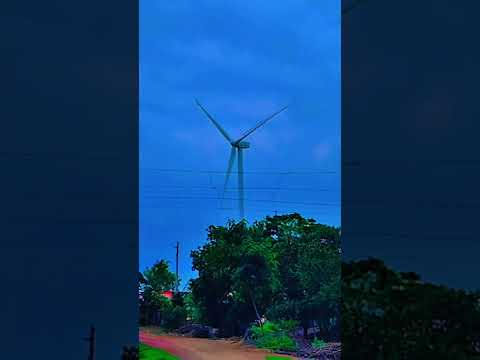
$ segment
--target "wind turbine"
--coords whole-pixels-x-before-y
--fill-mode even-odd
[[[243,155],[243,150],[250,148],[250,143],[244,141],[246,138],[259,128],[264,125],[270,120],[288,108],[287,105],[260,122],[254,127],[247,131],[236,140],[232,139],[216,120],[210,115],[200,103],[195,99],[197,105],[219,131],[231,146],[231,150],[226,175],[224,186],[223,197],[224,197],[236,157],[238,157],[238,192],[239,210],[240,220],[244,220],[244,178]]]

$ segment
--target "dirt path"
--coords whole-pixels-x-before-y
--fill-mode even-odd
[[[248,346],[238,342],[223,340],[214,340],[162,335],[157,335],[144,331],[140,331],[139,337],[141,342],[152,347],[164,349],[172,354],[181,358],[181,360],[220,360],[224,359],[233,360],[265,360],[265,357],[271,353]]]

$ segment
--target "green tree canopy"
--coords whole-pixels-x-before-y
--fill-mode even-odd
[[[162,306],[168,300],[163,295],[164,292],[172,289],[175,283],[176,276],[169,269],[168,263],[164,260],[159,260],[151,267],[146,269],[143,273],[141,288],[145,302],[152,305]]]
[[[198,271],[200,277],[191,281],[192,299],[201,311],[205,322],[216,327],[227,327],[226,322],[237,324],[248,322],[266,314],[273,319],[303,320],[304,326],[314,316],[327,314],[333,316],[338,307],[332,306],[338,303],[341,259],[339,229],[317,223],[311,219],[306,219],[298,214],[268,217],[249,226],[246,222],[230,222],[225,226],[212,226],[208,228],[208,239],[206,244],[191,253],[194,269]],[[231,332],[239,331],[233,328]]]
[[[463,291],[421,282],[418,274],[396,272],[377,259],[370,259],[343,264],[342,311],[343,354],[349,358],[356,359],[374,358],[391,359],[405,358],[412,359],[475,359],[480,353],[480,294]]]

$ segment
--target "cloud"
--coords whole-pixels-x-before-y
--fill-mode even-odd
[[[256,2],[205,0],[193,6],[186,0],[171,2],[154,0],[141,2],[140,43],[140,121],[141,165],[146,168],[225,170],[230,152],[229,146],[214,127],[195,105],[194,98],[198,99],[233,137],[237,137],[286,104],[290,108],[254,133],[247,139],[252,145],[245,153],[245,171],[277,171],[310,169],[313,161],[322,161],[322,166],[339,166],[334,160],[339,152],[338,131],[340,100],[340,29],[339,2],[322,2],[311,0],[286,0],[277,6],[264,2]],[[144,211],[146,222],[163,214],[173,228],[180,229],[184,215],[194,219],[185,236],[184,250],[195,247],[203,241],[207,225],[222,220],[227,213],[219,213],[216,201],[197,200],[161,202]],[[143,182],[152,185],[169,183],[194,186],[211,184],[222,187],[225,174],[171,173],[157,175],[143,172]],[[249,175],[245,179],[247,186],[265,186],[282,181],[289,181],[291,187],[303,187],[316,180],[302,176],[285,178],[278,175]],[[141,237],[142,248],[140,264],[148,264],[152,260],[147,254],[163,229],[147,227]],[[312,201],[311,194],[299,193],[287,195],[298,201]],[[170,217],[172,205],[184,209],[181,216]],[[257,192],[247,194],[253,198],[262,198],[271,195]],[[191,275],[186,261],[181,272],[187,277]],[[246,204],[251,217],[257,204]]]
[[[322,142],[320,143],[315,145],[313,149],[313,156],[317,161],[321,161],[326,159],[330,154],[332,149],[332,145],[330,143],[326,142]]]
[[[171,131],[171,138],[180,145],[182,144],[187,147],[192,148],[196,151],[205,152],[210,155],[216,153],[217,153],[225,148],[225,141],[221,137],[221,135],[213,134],[213,129],[207,133],[207,132],[199,128],[194,131],[190,130],[192,129],[184,130]]]

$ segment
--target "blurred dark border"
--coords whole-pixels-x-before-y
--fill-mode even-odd
[[[87,1],[26,1],[1,3],[0,27],[2,56],[0,123],[0,242],[2,294],[0,304],[2,358],[9,359],[87,359],[89,345],[82,339],[88,335],[91,322],[96,326],[98,359],[118,359],[123,345],[137,343],[138,192],[138,1]]]
[[[480,121],[480,110],[478,96],[480,48],[477,44],[480,3],[472,1],[432,0],[415,1],[343,0],[342,5],[342,245],[345,261],[355,261],[343,267],[342,327],[343,359],[381,358],[386,359],[475,359],[480,358],[480,314],[479,309],[480,289],[480,246],[477,220],[480,208]]]
[[[455,288],[480,289],[478,277],[480,247],[477,218],[480,208],[480,141],[480,109],[478,99],[480,48],[477,44],[480,3],[469,1],[436,0],[414,1],[345,0],[342,4],[342,232],[344,254],[347,260],[377,257],[396,270],[416,272],[426,281]]]

